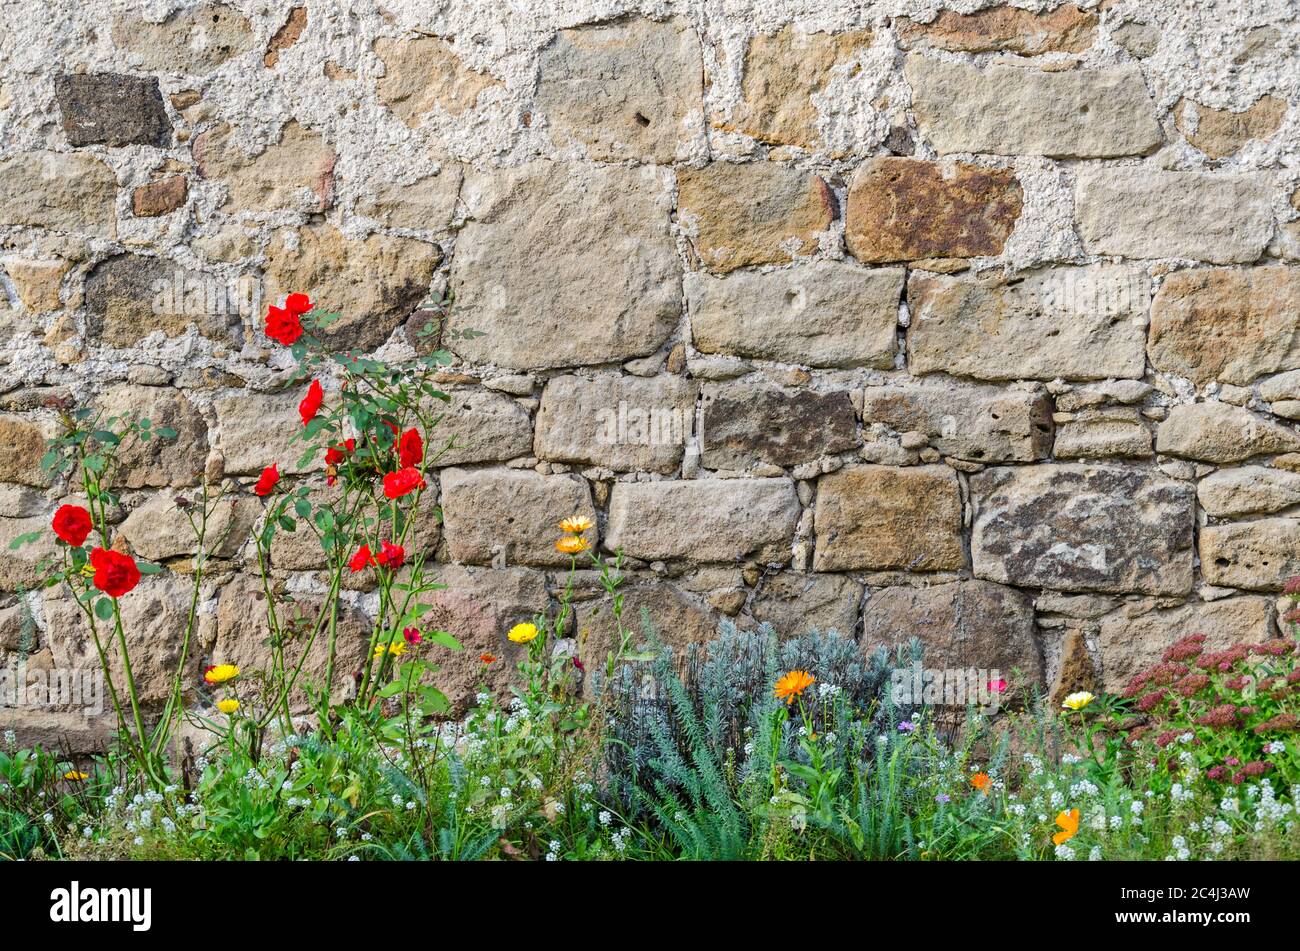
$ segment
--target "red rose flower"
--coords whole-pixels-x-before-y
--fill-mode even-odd
[[[351,572],[355,573],[363,570],[370,565],[375,563],[375,560],[368,545],[362,545],[350,560],[348,564]]]
[[[285,309],[296,316],[300,316],[312,310],[313,305],[308,296],[300,293],[293,293],[286,296]]]
[[[424,449],[421,436],[416,428],[409,429],[401,436],[399,446],[399,459],[402,467],[411,467],[418,466],[423,460]]]
[[[90,553],[90,562],[95,571],[92,582],[95,587],[114,598],[124,595],[134,588],[140,580],[141,574],[134,560],[128,556],[112,550],[97,547]]]
[[[355,438],[349,438],[342,443],[328,448],[325,455],[325,463],[328,465],[335,465],[344,461],[349,454],[355,450],[356,442]]]
[[[273,464],[264,469],[254,487],[254,493],[260,496],[265,496],[270,494],[274,489],[279,480],[278,464]]]
[[[56,536],[72,547],[79,547],[84,543],[92,528],[91,516],[86,509],[76,505],[64,504],[54,514],[52,526]]]
[[[405,467],[397,471],[386,474],[383,479],[384,493],[388,499],[396,499],[404,496],[418,489],[426,488],[426,483],[418,470],[413,467]]]
[[[394,570],[401,566],[404,561],[404,548],[385,540],[381,545],[381,552],[375,556],[375,563]]]
[[[298,314],[270,305],[266,318],[266,332],[269,337],[284,345],[289,346],[296,342],[303,334],[303,328]]]
[[[299,405],[299,413],[305,426],[315,417],[323,401],[323,390],[319,380],[314,379],[309,386],[306,395]]]

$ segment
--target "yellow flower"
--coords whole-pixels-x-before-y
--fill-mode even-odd
[[[576,555],[588,549],[589,545],[583,538],[577,535],[567,535],[556,541],[555,545],[556,549],[563,553],[571,555]]]
[[[1056,832],[1053,836],[1053,843],[1058,846],[1069,840],[1077,834],[1080,820],[1080,811],[1076,808],[1058,814],[1055,821],[1062,831]]]
[[[227,682],[234,679],[239,676],[240,670],[238,666],[230,664],[222,664],[209,667],[205,673],[204,678],[207,683],[215,685]]]
[[[539,631],[535,624],[529,623],[522,623],[514,626],[508,633],[508,639],[515,643],[527,643],[538,637]]]
[[[1095,699],[1095,695],[1086,691],[1072,693],[1065,698],[1062,705],[1066,709],[1076,711],[1080,711]]]
[[[591,519],[586,516],[582,516],[574,515],[566,518],[560,521],[559,526],[562,531],[574,534],[580,534],[593,527],[593,523]]]
[[[788,705],[806,689],[815,682],[815,678],[808,672],[799,670],[794,670],[788,672],[776,681],[774,690],[775,696],[779,699],[784,699]]]
[[[218,701],[217,708],[221,713],[229,715],[234,713],[240,708],[239,700],[228,698]]]
[[[87,773],[74,770],[66,772],[63,776],[64,779],[70,781],[83,781],[89,778]]]
[[[375,659],[383,657],[385,653],[395,656],[399,656],[405,653],[407,649],[407,645],[404,639],[387,644],[377,644],[375,650],[374,655]]]

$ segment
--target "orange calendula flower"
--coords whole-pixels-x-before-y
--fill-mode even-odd
[[[974,788],[980,792],[987,793],[993,784],[991,778],[986,772],[980,772],[971,777],[971,783]]]
[[[593,527],[593,523],[591,519],[586,516],[570,516],[560,521],[559,526],[562,531],[575,534],[580,534]]]
[[[778,679],[774,688],[775,696],[779,699],[784,699],[788,706],[809,687],[815,682],[815,678],[808,672],[799,670],[794,670],[788,672]]]
[[[517,643],[528,643],[535,639],[539,633],[539,629],[533,623],[520,623],[511,628],[507,635],[508,639],[512,642]]]
[[[571,555],[576,555],[586,551],[589,547],[588,543],[580,536],[576,535],[567,535],[556,541],[555,546],[557,550],[563,553]]]
[[[73,770],[63,773],[63,779],[70,781],[83,781],[89,778],[89,774],[79,771]]]
[[[234,713],[238,710],[240,705],[238,699],[229,698],[218,700],[217,707],[221,713],[229,715]]]
[[[215,685],[227,682],[234,679],[239,675],[240,671],[238,666],[230,664],[222,664],[208,667],[205,671],[204,678],[207,683]]]
[[[1058,846],[1063,844],[1077,834],[1080,820],[1080,810],[1075,808],[1070,810],[1059,813],[1055,820],[1061,831],[1056,832],[1053,836],[1053,843]]]

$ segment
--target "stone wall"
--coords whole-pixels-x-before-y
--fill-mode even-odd
[[[674,644],[709,638],[722,616],[795,634],[811,627],[855,632],[868,645],[920,635],[937,665],[1015,668],[1049,688],[1118,685],[1175,637],[1202,630],[1218,641],[1262,638],[1277,624],[1276,593],[1300,560],[1300,366],[1300,78],[1296,0],[989,5],[978,0],[652,2],[577,0],[571,4],[314,0],[301,4],[57,1],[41,6],[5,0],[0,28],[0,320],[0,537],[40,528],[69,489],[44,478],[36,464],[61,402],[136,409],[182,433],[174,449],[131,457],[121,534],[138,554],[169,566],[127,599],[153,692],[177,647],[188,547],[175,501],[206,473],[244,486],[224,507],[220,567],[204,590],[201,657],[255,664],[262,634],[246,534],[262,508],[248,488],[261,466],[279,456],[300,394],[283,390],[291,363],[260,331],[265,305],[296,289],[346,314],[330,339],[395,360],[428,351],[427,307],[451,294],[448,452],[425,539],[445,564],[438,616],[472,648],[510,655],[501,633],[552,598],[564,567],[550,546],[557,516],[595,513],[602,543],[630,556],[629,610],[647,609]],[[74,614],[57,590],[26,594],[41,547],[0,553],[0,647],[33,668],[92,663]],[[274,570],[302,601],[317,596],[319,560],[311,546],[282,538]],[[584,575],[576,627],[591,658],[606,649],[611,609]],[[0,713],[38,739],[79,726],[69,712]],[[361,630],[374,595],[357,589],[347,623]],[[472,689],[473,659],[447,673],[459,697]]]

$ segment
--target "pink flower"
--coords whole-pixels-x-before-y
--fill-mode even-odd
[[[405,642],[409,645],[416,645],[422,641],[422,634],[416,627],[408,627],[403,630],[403,635]]]

